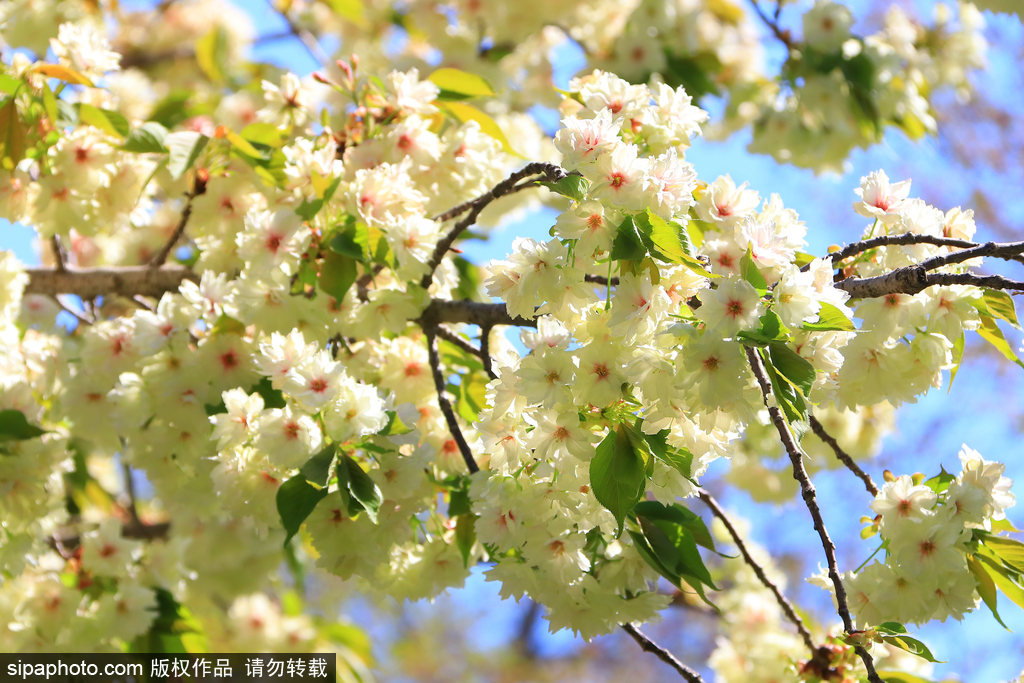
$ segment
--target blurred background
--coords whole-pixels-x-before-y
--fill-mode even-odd
[[[686,156],[705,182],[727,173],[767,197],[774,192],[808,224],[809,253],[824,254],[830,245],[855,241],[867,225],[851,208],[862,175],[883,168],[892,180],[913,179],[912,194],[944,210],[959,206],[974,210],[979,229],[977,240],[1024,240],[1024,29],[1018,16],[985,12],[989,68],[972,76],[976,91],[970,102],[959,101],[953,92],[941,93],[934,102],[940,134],[914,142],[890,128],[882,144],[853,152],[844,174],[817,175],[746,151],[752,135],[748,127],[722,142],[698,138]],[[430,604],[374,604],[360,597],[355,585],[344,610],[348,618],[367,632],[375,677],[388,681],[649,681],[673,679],[677,675],[621,633],[586,642],[567,632],[549,633],[542,609],[530,602],[501,601],[496,584],[486,582],[478,569],[467,584]],[[969,336],[963,366],[952,389],[946,385],[896,412],[894,430],[883,438],[880,453],[864,467],[879,482],[885,469],[898,473],[959,471],[957,452],[964,442],[988,459],[1006,462],[1006,476],[1024,482],[1024,383],[1020,371],[975,336]],[[732,513],[749,521],[748,537],[771,551],[790,578],[788,596],[822,625],[837,623],[828,593],[803,581],[824,559],[805,507],[794,496],[786,504],[762,503],[724,480],[731,462],[718,459],[701,483]],[[1024,612],[1015,608],[1001,611],[1009,633],[982,606],[957,627],[935,623],[916,632],[942,660],[929,677],[935,680],[1004,681],[1018,677],[1024,664]],[[877,539],[861,540],[859,517],[870,514],[870,498],[849,471],[819,468],[814,478],[843,571],[857,567],[873,552]],[[644,627],[648,635],[698,670],[715,646],[717,616],[682,599],[665,611],[662,623]],[[306,76],[319,66],[270,4],[256,0],[236,0],[234,4],[250,16],[256,35],[275,38],[255,41],[251,57]],[[557,213],[542,209],[492,231],[490,241],[466,243],[467,256],[478,263],[505,256],[515,235],[545,239]],[[932,16],[936,2],[847,1],[859,21],[853,30],[862,34],[877,30],[887,9],[894,4],[917,16]],[[0,249],[11,249],[26,263],[39,262],[30,228],[0,222]],[[554,47],[555,81],[560,88],[588,64],[582,50],[570,41]],[[784,49],[762,26],[769,74],[785,59]],[[799,2],[782,9],[781,25],[795,29],[810,3]],[[794,486],[782,462],[768,461],[766,476],[776,476],[780,485]],[[538,108],[533,113],[548,131],[557,128],[557,112]],[[1021,345],[1020,332],[1004,328],[1014,349]],[[1009,520],[1024,525],[1024,512],[1010,509]],[[713,112],[722,104],[708,97],[700,103]],[[1020,264],[1011,264],[1008,276],[1021,279]],[[146,7],[157,3],[121,1],[125,7]],[[323,44],[329,53],[338,47],[324,36]],[[707,518],[706,511],[695,501],[690,507]],[[315,605],[315,584],[307,598]]]

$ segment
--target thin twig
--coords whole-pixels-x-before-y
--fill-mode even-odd
[[[192,190],[186,194],[186,204],[183,210],[177,226],[169,239],[148,264],[150,268],[158,268],[165,263],[169,255],[183,235],[192,212],[193,204],[193,199],[198,194]]]
[[[480,335],[480,345],[481,359],[485,370],[491,380],[497,379],[497,374],[494,372],[492,360],[489,349],[489,338],[493,325],[481,326]]]
[[[51,245],[55,261],[57,271],[62,272],[66,270],[66,260],[64,251],[58,235],[54,234],[51,238]]]
[[[679,673],[688,683],[704,683],[704,679],[694,670],[685,665],[669,652],[660,646],[630,624],[622,624],[621,628],[633,638],[645,652],[652,653]]]
[[[838,612],[843,622],[845,633],[853,632],[853,622],[848,605],[846,592],[839,574],[835,551],[835,546],[828,534],[816,497],[816,490],[811,482],[803,463],[803,456],[789,425],[775,401],[770,401],[773,392],[766,370],[756,349],[747,347],[746,352],[749,364],[760,387],[771,419],[775,426],[791,461],[794,477],[800,485],[803,499],[810,513],[827,559],[829,577],[834,586]],[[871,655],[863,647],[857,647],[856,652],[863,659],[870,683],[883,683],[875,670]]]
[[[464,213],[469,212],[438,243],[428,263],[428,271],[421,280],[420,286],[427,290],[433,279],[433,273],[461,233],[474,224],[485,207],[498,198],[523,189],[533,188],[533,183],[518,185],[519,181],[531,176],[539,175],[546,179],[557,180],[568,175],[565,170],[554,164],[543,162],[529,164],[512,174],[489,191],[474,200],[462,204],[436,217],[435,220],[448,220]]]
[[[320,64],[325,66],[331,63],[330,58],[320,45],[315,36],[309,31],[298,26],[288,13],[288,11],[277,7],[273,0],[267,0],[273,10],[277,12],[287,24],[292,35],[300,40],[313,59]]]
[[[836,457],[851,471],[863,481],[868,492],[873,496],[877,497],[879,490],[869,475],[853,460],[851,456],[844,451],[835,438],[828,434],[819,420],[812,414],[810,414],[810,425],[814,433],[824,442],[831,447]]]
[[[482,357],[481,350],[473,345],[467,340],[460,335],[441,325],[437,326],[437,336],[453,344],[463,350],[478,357]]]
[[[606,286],[617,286],[620,280],[616,277],[609,278],[605,276],[587,274],[583,277],[585,282]]]
[[[57,295],[52,295],[53,300],[57,303],[60,308],[64,311],[75,317],[80,323],[87,325],[92,325],[95,321],[85,316],[84,314],[77,311],[63,303]]]
[[[130,520],[130,525],[137,525],[142,523],[137,513],[136,498],[131,466],[127,463],[122,463],[123,473],[125,481],[126,492],[129,500],[127,510]]]
[[[772,592],[776,600],[786,615],[796,628],[807,647],[814,653],[817,649],[811,634],[793,606],[776,585],[770,580],[761,566],[751,555],[744,542],[726,514],[713,497],[705,492],[701,491],[699,497],[723,523],[746,562],[751,568],[762,584]]]
[[[462,432],[451,404],[447,396],[444,376],[441,370],[436,337],[437,323],[432,324],[427,323],[424,327],[430,365],[438,397],[438,402],[441,410],[444,415],[450,431],[457,445],[470,473],[478,472],[479,468],[473,456],[469,445]]]
[[[1008,260],[1023,261],[1024,243],[987,243],[981,244],[970,241],[917,233],[906,233],[899,235],[884,235],[852,243],[841,249],[825,256],[837,264],[846,259],[864,252],[881,247],[894,246],[906,246],[918,244],[927,244],[961,249],[970,251],[980,247],[984,249],[985,253],[975,253],[954,261],[947,261],[946,263],[958,262],[979,256],[994,256]],[[960,256],[966,252],[960,251],[946,256]],[[801,271],[808,271],[809,264],[802,267]]]
[[[750,0],[751,4],[760,18],[771,30],[777,39],[781,42],[791,51],[794,47],[792,40],[788,32],[780,28],[779,24],[774,20],[764,13],[756,0]]]

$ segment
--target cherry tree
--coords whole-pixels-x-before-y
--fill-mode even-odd
[[[166,0],[143,12],[76,0],[13,0],[0,8],[0,34],[7,46],[0,75],[0,217],[34,228],[43,265],[31,267],[0,251],[0,608],[5,651],[335,650],[350,680],[372,677],[351,627],[324,616],[353,590],[377,599],[422,600],[462,585],[476,566],[509,597],[539,602],[552,630],[568,629],[588,640],[620,629],[692,683],[708,665],[719,681],[920,681],[919,664],[937,659],[907,628],[1024,602],[1024,550],[1004,512],[1015,503],[1003,465],[966,446],[951,446],[941,473],[867,472],[896,409],[954,381],[968,339],[978,337],[1024,368],[1001,326],[1019,327],[1012,296],[1024,290],[1008,268],[1024,261],[1024,242],[978,242],[971,208],[932,206],[914,196],[912,182],[873,171],[841,210],[862,217],[863,234],[822,254],[807,253],[807,226],[778,194],[765,197],[734,174],[705,179],[685,158],[692,139],[752,130],[751,151],[818,172],[841,172],[852,149],[879,143],[897,127],[914,140],[937,131],[929,97],[945,88],[966,99],[986,51],[979,8],[939,6],[932,21],[891,8],[877,34],[857,35],[850,8],[818,0],[787,30],[782,3],[688,2],[293,2],[276,5],[288,33],[256,38],[243,11],[217,0]],[[762,500],[800,498],[824,569],[807,579],[833,596],[835,618],[818,624],[788,598],[781,567],[700,483],[719,458],[728,483]],[[706,664],[669,652],[642,633],[673,600],[669,584],[723,615],[717,647]],[[860,568],[841,568],[811,476],[825,466],[845,469],[864,494],[843,503],[878,549]],[[547,242],[518,236],[502,260],[473,264],[459,246],[543,204],[558,209]],[[254,40],[298,40],[322,68],[306,78],[248,58]],[[589,63],[563,90],[552,85],[556,46],[578,44]],[[759,24],[786,56],[778,73],[767,73]],[[791,481],[771,480],[760,460],[772,452],[788,460]],[[553,135],[530,114],[538,105],[559,112]],[[315,603],[294,592],[309,573],[321,588]]]

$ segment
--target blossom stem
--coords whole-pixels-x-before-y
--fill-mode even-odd
[[[186,203],[178,223],[172,235],[160,250],[151,260],[148,265],[154,270],[163,266],[172,250],[173,250],[183,235],[192,212],[194,198],[198,193],[194,190],[186,193]]]
[[[804,466],[802,454],[792,431],[776,402],[769,400],[773,393],[771,384],[761,358],[756,349],[747,347],[746,354],[751,368],[760,388],[771,419],[777,430],[792,464],[794,478],[799,482],[804,502],[810,513],[825,553],[828,566],[828,575],[834,586],[838,613],[842,620],[845,632],[850,634],[853,630],[853,622],[848,605],[846,592],[839,574],[834,544],[827,531],[816,496],[816,490]],[[875,670],[872,657],[863,647],[857,647],[856,651],[863,661],[871,683],[883,683]]]
[[[652,653],[675,670],[686,680],[690,683],[704,683],[704,679],[698,673],[681,662],[673,655],[653,641],[631,624],[622,624],[621,628],[633,638],[645,652]]]
[[[863,481],[868,492],[873,496],[877,497],[879,490],[869,475],[853,460],[851,456],[844,451],[835,438],[828,434],[824,427],[814,415],[810,413],[809,420],[812,431],[824,442],[831,447],[836,457],[851,471]]]

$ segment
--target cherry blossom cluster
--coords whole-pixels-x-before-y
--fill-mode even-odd
[[[888,482],[870,507],[878,516],[873,523],[882,539],[886,555],[884,562],[875,561],[851,575],[846,582],[852,596],[851,607],[864,627],[888,622],[921,623],[931,620],[962,619],[964,614],[976,608],[980,601],[975,578],[968,565],[966,554],[973,554],[973,529],[992,531],[992,521],[1005,519],[1005,510],[1015,504],[1011,480],[1003,476],[1004,465],[986,460],[976,451],[964,446],[959,454],[963,470],[955,477],[950,475],[923,482],[922,478],[903,475]]]

